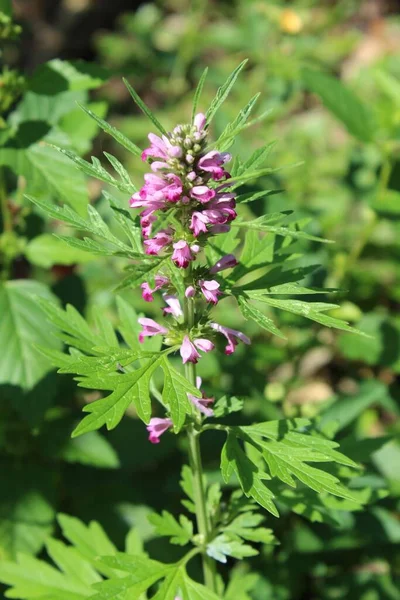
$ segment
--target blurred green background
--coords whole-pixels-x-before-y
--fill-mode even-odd
[[[255,93],[261,92],[257,112],[265,118],[240,136],[231,151],[244,157],[267,142],[275,142],[267,162],[275,171],[247,191],[281,188],[282,192],[241,208],[244,217],[288,209],[296,211],[311,233],[334,240],[334,244],[298,242],[298,253],[293,260],[296,267],[322,266],[304,279],[308,285],[342,290],[326,298],[341,305],[331,314],[347,320],[373,337],[364,338],[324,329],[297,316],[279,313],[279,323],[288,340],[273,339],[224,303],[216,309],[225,324],[244,330],[253,338],[251,348],[239,348],[232,357],[206,355],[198,366],[208,393],[244,397],[243,420],[247,422],[293,416],[319,417],[341,444],[343,452],[363,464],[364,470],[352,483],[353,487],[367,487],[371,503],[363,513],[343,510],[338,500],[321,523],[298,507],[277,521],[267,517],[282,545],[265,551],[252,562],[260,577],[250,597],[258,600],[400,599],[400,428],[399,424],[400,314],[400,3],[371,0],[296,0],[292,2],[260,0],[133,2],[118,0],[16,0],[12,3],[2,0],[0,100],[0,161],[3,202],[0,259],[5,281],[0,291],[0,559],[14,557],[18,551],[40,553],[48,536],[58,532],[55,517],[57,511],[100,521],[113,541],[119,545],[133,524],[151,552],[163,559],[172,557],[166,541],[155,539],[145,515],[151,510],[178,510],[180,468],[185,461],[184,442],[166,434],[159,446],[148,445],[145,427],[132,411],[114,432],[95,432],[70,441],[69,437],[84,404],[93,399],[66,376],[57,376],[31,343],[58,345],[34,300],[34,293],[72,304],[92,322],[104,318],[116,322],[114,286],[120,281],[126,261],[116,258],[106,259],[71,249],[50,234],[65,234],[65,224],[46,218],[23,197],[25,192],[71,206],[84,215],[87,202],[94,203],[112,229],[116,227],[98,181],[85,179],[68,160],[56,158],[46,142],[70,148],[85,157],[111,151],[125,166],[139,185],[146,166],[119,147],[75,106],[79,100],[143,148],[151,126],[134,105],[121,79],[126,76],[167,129],[190,118],[193,89],[206,65],[209,69],[200,109],[206,109],[217,88],[243,58],[250,59],[237,85],[216,117],[213,134],[217,137]],[[204,436],[205,463],[211,480],[218,477],[219,438]],[[137,310],[156,315],[160,305],[145,305],[137,288],[122,295]],[[120,205],[127,208],[129,198],[120,193]],[[315,70],[328,73],[328,79],[315,78]]]

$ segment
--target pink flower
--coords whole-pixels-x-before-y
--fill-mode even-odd
[[[189,227],[193,232],[196,237],[202,233],[207,233],[207,224],[211,222],[206,215],[198,211],[192,212],[191,222]]]
[[[179,268],[187,268],[189,264],[194,258],[192,254],[189,246],[187,242],[183,240],[181,240],[173,244],[174,251],[171,258]]]
[[[166,200],[169,201],[176,202],[180,197],[182,193],[182,183],[179,177],[172,173],[166,173],[163,177],[150,173],[144,175],[145,185],[131,197],[131,207],[144,206],[156,206],[156,208],[161,208]]]
[[[201,399],[193,395],[194,394],[187,393],[188,398],[201,413],[208,417],[212,416],[214,414],[212,409],[207,406],[215,401],[213,397],[207,398],[203,392]],[[200,391],[201,385],[201,378],[197,376],[196,381],[196,386]]]
[[[215,150],[209,152],[201,158],[198,163],[198,167],[202,170],[211,174],[212,178],[215,180],[220,180],[228,174],[222,166],[231,159],[231,155],[225,152],[221,153]]]
[[[236,266],[238,263],[234,255],[233,254],[229,254],[224,256],[216,262],[214,266],[210,268],[210,273],[215,274],[223,270]]]
[[[201,356],[197,350],[197,348],[205,352],[209,352],[214,348],[214,344],[209,340],[201,338],[195,339],[193,343],[187,334],[183,339],[181,347],[180,352],[182,359],[183,365],[187,362],[197,363]]]
[[[154,237],[144,241],[146,248],[145,252],[149,255],[158,255],[161,250],[172,242],[172,229],[167,229],[165,230],[160,230]]]
[[[177,146],[172,145],[168,137],[164,135],[160,139],[160,137],[152,133],[148,134],[148,138],[151,143],[150,147],[143,151],[141,157],[144,162],[149,158],[160,158],[164,160],[168,160],[168,158],[179,158],[182,154],[182,150]]]
[[[168,306],[163,309],[163,314],[171,314],[177,318],[181,317],[183,314],[179,300],[178,296],[165,294],[164,293],[163,298]]]
[[[215,330],[224,335],[228,341],[228,344],[226,345],[225,352],[228,355],[232,354],[235,350],[235,348],[238,343],[238,339],[244,343],[249,345],[251,343],[250,339],[241,332],[233,329],[222,326],[216,323],[210,323],[210,326]]]
[[[166,146],[163,140],[158,136],[152,133],[148,134],[148,138],[151,143],[150,147],[145,149],[142,153],[141,157],[143,161],[146,161],[148,157],[155,158],[161,158],[165,159],[168,157],[167,150]]]
[[[190,191],[190,196],[195,199],[202,203],[206,203],[216,196],[216,191],[204,185],[200,185],[198,186],[194,186]]]
[[[149,424],[146,428],[149,433],[149,441],[153,444],[159,444],[161,435],[173,426],[172,420],[168,418],[152,418],[149,423]]]
[[[206,353],[211,351],[214,349],[215,345],[210,340],[203,338],[197,338],[194,342],[195,346],[199,349]]]
[[[143,238],[147,238],[151,235],[152,227],[153,223],[157,220],[157,217],[152,213],[145,215],[146,211],[145,211],[141,214],[140,219],[140,223],[142,231],[142,234]]]
[[[145,337],[150,337],[161,334],[164,335],[168,333],[168,329],[160,325],[152,319],[143,317],[138,319],[139,324],[144,328],[139,334],[139,343],[143,343]]]
[[[186,335],[183,339],[182,344],[180,350],[180,352],[182,359],[184,365],[187,362],[197,363],[198,359],[201,357],[193,343],[191,342],[190,338]]]
[[[150,302],[154,301],[153,294],[154,293],[169,283],[169,278],[159,275],[155,275],[155,285],[154,289],[150,288],[149,283],[147,282],[142,283],[140,287],[142,288],[142,296],[145,301]]]
[[[204,128],[206,123],[206,118],[204,114],[202,113],[198,113],[194,118],[194,124],[195,126],[199,132],[203,131]]]
[[[165,176],[168,182],[163,189],[162,192],[167,200],[171,202],[177,202],[180,198],[182,194],[183,188],[182,182],[178,176],[172,173],[170,173]]]
[[[196,291],[194,287],[192,286],[188,286],[185,291],[185,297],[188,298],[193,297],[195,295]]]
[[[221,285],[217,281],[213,280],[199,280],[198,283],[203,294],[207,301],[216,304],[218,301],[218,296],[222,294],[219,289]]]

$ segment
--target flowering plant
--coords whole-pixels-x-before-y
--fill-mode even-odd
[[[144,300],[151,303],[159,293],[165,302],[159,319],[138,316],[122,296],[117,298],[120,323],[117,336],[112,325],[101,317],[93,330],[72,306],[62,310],[50,302],[40,301],[70,352],[41,349],[63,373],[74,373],[81,387],[111,392],[83,408],[88,413],[75,429],[73,437],[107,426],[108,430],[116,427],[131,404],[147,430],[150,444],[158,444],[170,433],[186,436],[189,465],[182,470],[183,504],[187,512],[177,517],[165,511],[150,518],[159,536],[170,536],[172,544],[191,547],[173,564],[150,559],[136,544],[128,544],[127,554],[114,551],[86,552],[84,560],[99,572],[87,586],[91,594],[76,591],[74,598],[118,599],[153,598],[157,600],[246,599],[252,580],[218,573],[217,564],[258,554],[261,546],[271,546],[276,542],[272,529],[262,525],[267,515],[279,516],[278,506],[318,520],[334,497],[354,511],[366,500],[362,494],[348,488],[341,480],[340,464],[350,473],[359,466],[340,452],[327,431],[308,419],[300,418],[267,421],[246,426],[227,424],[226,416],[242,409],[243,403],[239,398],[210,398],[195,370],[204,353],[216,352],[219,347],[230,356],[240,344],[251,345],[248,335],[214,320],[211,309],[229,297],[235,301],[245,319],[253,321],[273,335],[284,337],[273,321],[259,306],[288,311],[329,327],[354,331],[348,324],[325,313],[336,305],[290,298],[327,292],[300,284],[308,269],[292,268],[290,257],[299,252],[298,242],[305,239],[327,242],[299,229],[298,222],[289,212],[267,214],[250,221],[237,214],[237,207],[277,191],[240,192],[241,185],[272,171],[263,165],[272,145],[263,146],[244,161],[227,153],[240,131],[263,118],[249,119],[259,96],[253,97],[213,144],[209,134],[213,117],[229,93],[245,63],[240,64],[220,88],[206,113],[197,111],[206,72],[202,76],[195,94],[192,120],[167,132],[127,82],[128,89],[139,107],[148,115],[160,135],[149,133],[150,146],[143,152],[116,129],[85,108],[103,129],[150,167],[139,190],[116,157],[105,155],[119,176],[117,180],[94,157],[90,164],[69,151],[60,149],[83,171],[130,195],[130,212],[105,192],[125,239],[116,236],[91,205],[87,221],[68,207],[61,208],[40,200],[30,198],[48,214],[98,238],[63,237],[70,246],[101,255],[120,256],[131,261],[119,289],[140,289]],[[200,439],[207,430],[225,436],[221,454],[221,479],[210,484],[203,473]],[[187,572],[201,557],[203,581]],[[77,543],[70,522],[64,522],[67,537]],[[14,570],[6,578],[6,583],[15,584]],[[239,487],[230,489],[233,475]]]

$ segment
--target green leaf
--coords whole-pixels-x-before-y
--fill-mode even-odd
[[[136,287],[142,282],[151,280],[159,271],[161,267],[170,260],[170,257],[159,258],[157,257],[152,257],[149,261],[147,257],[142,259],[141,263],[128,268],[126,270],[131,273],[125,277],[115,289],[115,291],[121,291],[128,288]]]
[[[238,516],[224,528],[224,532],[230,532],[246,540],[257,543],[272,544],[276,543],[276,541],[272,530],[259,526],[264,520],[264,516],[251,512],[246,512]]]
[[[163,126],[160,123],[153,113],[141,99],[136,92],[125,78],[123,78],[123,81],[133,99],[142,112],[152,121],[155,126],[162,134],[166,135],[167,133]]]
[[[76,165],[77,168],[87,175],[100,180],[116,188],[122,192],[129,194],[131,194],[137,190],[134,185],[125,181],[119,181],[106,171],[97,158],[93,156],[91,158],[92,162],[90,163],[81,158],[73,152],[67,149],[55,145],[51,145],[53,149],[58,151],[60,154],[65,156]],[[54,156],[55,152],[51,152],[52,156]]]
[[[288,485],[295,488],[295,477],[308,487],[319,493],[327,493],[347,499],[354,500],[353,496],[340,482],[336,477],[321,469],[310,466],[306,463],[313,462],[321,463],[332,462],[358,468],[354,462],[333,448],[338,445],[325,439],[291,430],[295,422],[288,422],[282,421],[255,425],[237,428],[239,432],[245,433],[244,439],[254,445],[267,464],[272,478],[276,477]],[[263,440],[268,437],[268,441]]]
[[[84,263],[93,260],[94,257],[89,255],[87,251],[84,251],[77,247],[66,247],[62,237],[60,239],[50,234],[45,233],[33,238],[27,245],[24,251],[25,255],[31,263],[44,268],[49,268],[55,264],[66,265],[72,265],[76,263]]]
[[[195,92],[193,101],[192,118],[192,124],[193,122],[197,112],[198,105],[201,95],[207,75],[208,71],[208,67],[206,67],[203,72],[200,78]]]
[[[287,311],[291,313],[299,315],[309,319],[327,327],[333,328],[361,335],[366,335],[358,330],[350,326],[344,321],[330,316],[323,313],[337,307],[337,305],[325,303],[317,302],[310,303],[298,300],[285,300],[262,296],[257,296],[257,300],[279,309]]]
[[[108,79],[109,75],[108,71],[94,63],[81,60],[75,61],[66,61],[59,59],[53,59],[39,67],[32,78],[29,83],[29,89],[38,94],[45,95],[50,94],[55,95],[64,90],[77,91],[95,89],[101,85]]]
[[[115,577],[97,584],[93,587],[99,592],[91,596],[92,600],[109,600],[121,598],[120,594],[123,594],[122,598],[126,598],[125,594],[129,590],[129,598],[137,598],[150,587],[159,580],[167,576],[171,573],[174,577],[178,570],[173,564],[169,565],[150,559],[142,555],[129,555],[122,553],[118,553],[113,556],[101,557],[101,563],[116,571],[121,571],[129,574],[126,576]]]
[[[85,559],[92,563],[98,564],[97,559],[101,556],[105,555],[109,556],[117,553],[117,549],[111,541],[99,523],[92,521],[87,525],[78,519],[74,517],[64,514],[59,514],[57,518],[64,537],[68,540]]]
[[[176,432],[180,430],[185,423],[186,414],[192,414],[192,405],[186,393],[190,393],[197,397],[201,397],[200,391],[194,386],[172,366],[167,357],[163,357],[161,365],[164,373],[163,401],[169,409],[174,426]]]
[[[231,556],[238,559],[242,559],[246,557],[258,555],[258,551],[251,546],[242,542],[240,538],[230,533],[223,533],[214,538],[207,546],[207,553],[209,556],[222,563],[227,563],[227,556]]]
[[[138,393],[139,381],[147,390],[150,385],[150,379],[154,372],[161,364],[163,357],[161,354],[157,359],[148,361],[145,365],[132,372],[121,375],[117,374],[100,375],[81,379],[79,385],[86,388],[112,390],[111,394],[84,407],[83,411],[89,413],[73,431],[72,436],[75,437],[94,430],[106,425],[109,430],[115,428],[121,420],[126,410],[131,403],[135,403],[138,415],[145,423],[149,422],[151,414],[151,407],[150,398]]]
[[[8,585],[13,586],[12,590],[8,594],[9,596],[23,600],[30,600],[34,598],[40,598],[45,600],[82,600],[88,597],[93,590],[89,586],[79,585],[74,581],[70,581],[66,576],[55,568],[44,562],[29,556],[20,554],[17,563],[5,562],[0,564],[0,580]]]
[[[239,66],[235,68],[226,81],[217,91],[215,98],[212,101],[208,110],[206,114],[207,121],[207,125],[209,125],[214,117],[216,113],[223,103],[228,96],[232,88],[235,83],[238,76],[246,64],[248,60],[244,60]]]
[[[131,180],[129,174],[118,159],[109,153],[103,151],[103,153],[120,177],[123,183],[129,188],[133,191],[135,190],[135,186]]]
[[[244,127],[261,93],[257,93],[239,113],[234,121],[233,121],[227,125],[218,139],[213,146],[221,152],[226,151],[234,142],[236,137]]]
[[[266,316],[254,306],[250,304],[241,296],[239,296],[238,301],[240,309],[243,315],[246,319],[250,319],[257,323],[261,327],[271,333],[283,339],[287,339],[275,325],[271,318]]]
[[[61,451],[60,456],[62,459],[70,463],[78,463],[95,467],[109,469],[114,469],[119,467],[120,465],[118,456],[114,449],[105,437],[101,435],[96,431],[92,431],[81,437],[69,440],[67,444]]]
[[[64,156],[68,151],[58,154],[54,153],[49,144],[51,138],[49,136],[43,137],[45,132],[38,132],[32,142],[24,138],[29,134],[25,131],[32,126],[28,122],[21,125],[12,138],[0,150],[0,165],[7,166],[16,174],[24,177],[27,182],[26,192],[32,194],[50,194],[72,205],[80,213],[88,203],[88,196],[84,177],[77,173],[70,161]],[[29,135],[33,137],[33,132],[41,123],[35,125]]]
[[[49,202],[30,196],[25,196],[32,202],[51,217],[66,223],[74,228],[88,232],[100,238],[112,246],[110,251],[109,246],[101,245],[97,242],[88,238],[84,238],[84,240],[58,235],[57,238],[66,242],[70,246],[74,248],[95,254],[115,254],[120,252],[125,255],[133,258],[142,256],[132,252],[130,247],[123,242],[114,235],[94,207],[90,205],[87,207],[88,219],[83,218],[71,208],[65,205],[61,207]]]
[[[309,69],[303,69],[302,73],[305,84],[308,89],[320,97],[326,107],[340,120],[350,133],[358,139],[364,142],[369,142],[373,140],[376,132],[376,128],[373,117],[368,105],[363,102],[348,88],[337,79],[328,74]]]
[[[90,152],[92,145],[92,141],[98,133],[97,123],[81,111],[77,106],[62,116],[58,125],[61,130],[67,134],[73,148],[79,155],[84,155]],[[104,116],[107,110],[107,102],[93,102],[88,105],[92,111],[92,113],[97,115],[99,119]]]
[[[275,146],[276,142],[271,142],[255,150],[251,155],[241,166],[235,174],[235,178],[245,173],[251,169],[255,170],[261,167],[266,160],[270,154],[273,147]]]
[[[252,600],[252,597],[246,593],[252,591],[255,587],[259,578],[258,574],[252,573],[244,573],[239,569],[231,570],[229,583],[223,598],[225,600]]]
[[[161,536],[171,536],[170,543],[183,546],[187,544],[191,541],[193,534],[193,523],[184,515],[179,515],[179,521],[170,513],[164,510],[161,515],[154,513],[149,515],[148,519],[154,526],[157,534]]]
[[[219,596],[207,588],[205,586],[194,581],[184,572],[182,579],[180,583],[183,596],[182,600],[219,600]]]
[[[43,377],[50,369],[50,362],[34,348],[34,344],[40,343],[52,349],[56,350],[60,348],[60,344],[54,336],[55,328],[48,324],[44,311],[38,304],[37,297],[46,298],[48,303],[56,309],[55,298],[44,284],[29,280],[11,280],[0,285],[0,347],[8,350],[0,355],[0,384],[7,384],[18,386],[24,390],[31,390]]]
[[[54,505],[54,473],[51,469],[44,470],[25,461],[24,466],[19,468],[10,463],[3,460],[1,464],[0,477],[1,496],[0,501],[0,558],[15,558],[18,553],[34,554],[40,551],[45,541],[52,533],[55,514]],[[0,581],[2,579],[0,568]],[[4,564],[0,559],[0,565]]]
[[[332,243],[332,241],[309,234],[305,232],[292,229],[288,227],[272,225],[268,224],[271,217],[268,214],[251,221],[245,221],[237,219],[232,223],[231,227],[243,227],[260,231],[272,233],[276,235],[293,238],[294,239],[301,239],[320,242],[321,243]]]
[[[215,417],[220,418],[226,416],[231,413],[241,411],[244,405],[244,400],[239,398],[232,396],[234,397],[223,396],[216,402],[213,408]]]
[[[264,485],[263,480],[269,478],[265,473],[260,473],[258,468],[246,455],[240,446],[234,434],[229,433],[221,455],[221,465],[222,477],[227,484],[233,471],[235,472],[241,487],[245,495],[252,498],[265,509],[275,516],[280,516],[273,501],[274,496],[272,492]]]
[[[90,354],[94,347],[104,345],[105,341],[102,335],[93,331],[85,320],[73,306],[67,305],[65,311],[45,299],[40,299],[39,302],[41,307],[46,314],[49,321],[58,329],[57,336],[67,344]],[[45,327],[49,328],[48,322]],[[68,360],[68,365],[71,363]]]
[[[141,155],[141,149],[114,127],[101,118],[95,113],[87,107],[83,106],[84,105],[78,103],[80,109],[84,111],[88,115],[98,124],[100,128],[110,135],[122,146],[134,155],[139,156]]]

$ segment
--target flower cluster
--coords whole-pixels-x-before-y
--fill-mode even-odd
[[[200,113],[194,119],[193,124],[179,125],[170,133],[161,137],[149,133],[150,146],[142,154],[142,159],[149,162],[152,172],[145,175],[145,183],[139,191],[132,196],[130,203],[131,208],[142,208],[140,215],[141,225],[146,254],[158,255],[162,252],[170,253],[173,261],[179,268],[187,268],[197,255],[208,236],[228,231],[230,227],[229,223],[236,217],[235,206],[235,194],[228,191],[230,184],[225,181],[230,177],[224,166],[232,157],[227,153],[221,153],[215,150],[206,151],[206,120],[204,115]],[[153,226],[162,212],[166,222],[173,213],[175,223],[179,221],[183,227],[169,226],[159,230],[152,236]]]
[[[150,163],[151,172],[144,176],[144,185],[130,200],[131,208],[141,208],[140,219],[146,254],[170,257],[175,266],[182,270],[182,279],[185,283],[183,302],[187,305],[202,297],[210,305],[217,304],[223,293],[218,275],[222,270],[236,267],[237,261],[232,254],[224,255],[211,267],[192,265],[198,258],[209,237],[229,231],[231,222],[236,218],[236,204],[229,173],[225,169],[225,165],[231,158],[230,154],[207,149],[206,117],[200,113],[194,119],[193,124],[178,125],[173,131],[161,137],[149,133],[150,146],[142,154],[142,159]],[[201,352],[207,353],[214,349],[218,333],[226,339],[225,354],[233,354],[239,341],[250,345],[250,340],[241,332],[221,325],[203,317],[208,311],[194,312],[194,320],[189,327],[173,282],[168,273],[158,273],[152,282],[141,283],[142,295],[145,301],[152,302],[156,292],[161,291],[165,304],[162,314],[172,318],[163,326],[151,318],[139,318],[141,330],[138,341],[143,342],[146,337],[161,335],[166,345],[179,347],[182,363],[197,363],[201,356]],[[152,418],[148,427],[149,439],[152,443],[158,443],[160,436],[173,425],[169,418]],[[202,394],[201,398],[188,394],[189,399],[197,411],[206,417],[212,416],[212,399]],[[202,381],[197,381],[198,390]]]

